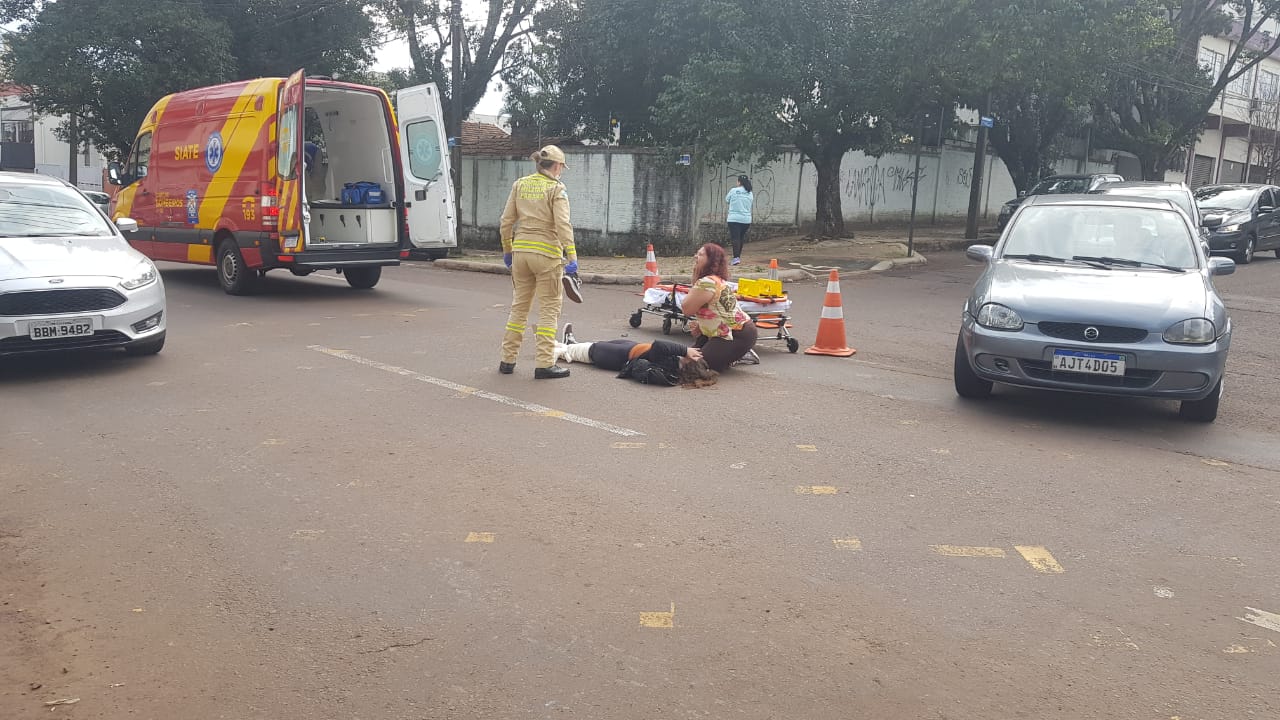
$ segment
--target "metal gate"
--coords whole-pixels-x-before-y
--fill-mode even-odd
[[[1209,184],[1213,181],[1214,161],[1212,157],[1198,155],[1194,155],[1192,171],[1190,177],[1190,185],[1193,189]]]

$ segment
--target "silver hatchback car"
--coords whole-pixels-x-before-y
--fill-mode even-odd
[[[955,353],[954,380],[957,393],[965,398],[987,397],[995,383],[1086,393],[1181,400],[1180,413],[1186,419],[1205,422],[1216,420],[1232,328],[1224,303],[1213,285],[1214,276],[1234,273],[1233,260],[1208,257],[1190,220],[1167,200],[1105,195],[1032,197],[1020,208],[996,246],[974,245],[967,250],[968,257],[988,264],[966,302]]]
[[[54,351],[106,348],[122,348],[132,356],[160,353],[166,338],[166,300],[163,282],[153,262],[129,245],[121,231],[137,231],[136,221],[121,218],[115,226],[79,191],[59,179],[30,174],[0,173],[0,357]]]

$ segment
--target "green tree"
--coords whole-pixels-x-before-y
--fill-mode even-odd
[[[483,98],[493,78],[526,61],[529,48],[530,20],[539,0],[487,0],[483,17],[479,22],[463,17],[463,48],[460,86],[453,87],[450,62],[452,41],[450,0],[375,0],[369,3],[385,25],[387,32],[406,38],[412,64],[410,68],[388,75],[394,81],[403,85],[433,83],[440,89],[450,135],[457,135],[460,130],[453,121],[455,109],[458,118],[465,119]]]
[[[9,81],[30,89],[26,98],[40,114],[79,116],[79,141],[90,140],[107,156],[116,159],[125,155],[144,116],[154,101],[175,90],[218,82],[229,78],[235,65],[230,50],[230,34],[225,24],[202,13],[200,6],[174,0],[150,0],[144,4],[128,0],[60,0],[46,3],[33,0],[9,0],[1,7],[6,21],[21,20],[19,29],[9,35],[4,61]]]
[[[1140,160],[1144,180],[1163,180],[1172,161],[1194,143],[1202,131],[1207,113],[1233,82],[1251,77],[1251,72],[1263,59],[1280,50],[1280,35],[1265,31],[1280,17],[1280,0],[1158,0],[1163,13],[1159,26],[1153,29],[1136,60],[1119,62],[1109,69],[1106,88],[1094,101],[1100,141],[1109,147],[1134,153]],[[1234,41],[1220,62],[1206,63],[1200,54],[1200,40],[1205,35],[1231,36]]]
[[[842,161],[847,152],[858,149],[877,156],[897,141],[892,128],[902,105],[896,49],[891,0],[762,0],[753,3],[707,2],[705,11],[714,13],[726,38],[720,48],[695,55],[659,99],[659,119],[673,135],[695,141],[702,161],[712,163],[735,158],[776,157],[780,146],[794,146],[812,163],[817,174],[816,229],[820,235],[838,237],[845,235],[840,186]]]
[[[626,145],[652,144],[670,140],[654,112],[659,96],[667,89],[671,77],[679,74],[694,53],[714,50],[725,40],[715,14],[706,12],[706,0],[553,0],[535,16],[534,31],[539,41],[527,64],[520,65],[504,77],[508,90],[506,109],[514,126],[536,127],[544,134],[562,134],[597,140],[613,140],[613,120],[619,121],[619,143]]]
[[[231,34],[231,47],[235,62],[235,78],[286,76],[304,67],[308,74],[341,77],[358,76],[369,64],[376,27],[374,21],[365,13],[363,0],[201,0],[209,16],[225,23]]]
[[[931,51],[913,66],[913,85],[921,85],[994,117],[997,123],[989,135],[992,146],[1005,164],[1018,190],[1027,190],[1065,156],[1070,135],[1079,129],[1092,101],[1105,88],[1105,70],[1133,56],[1133,49],[1147,38],[1158,15],[1154,0],[1027,0],[1015,4],[1003,0],[908,0],[905,5]]]
[[[149,0],[144,3],[128,0],[0,0],[0,21],[20,24],[9,37],[4,60],[7,80],[30,89],[27,98],[39,113],[79,117],[77,144],[89,139],[112,159],[125,155],[145,114],[155,100],[176,91],[243,78],[286,75],[304,67],[312,74],[355,74],[368,64],[373,23],[364,15],[362,0]]]

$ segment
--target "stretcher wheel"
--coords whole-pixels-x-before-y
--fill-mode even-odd
[[[795,338],[787,338],[786,344],[789,352],[793,354],[797,352],[799,348],[799,341]]]
[[[636,328],[640,327],[642,320],[642,311],[637,311],[631,315],[629,319],[629,323],[632,328]]]
[[[672,322],[672,318],[666,318],[663,322],[662,328],[663,334],[667,335],[671,335]]]

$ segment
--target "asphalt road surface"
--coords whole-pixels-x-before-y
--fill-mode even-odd
[[[269,719],[604,718],[1083,718],[1280,718],[1280,382],[1280,260],[1263,258],[1222,281],[1236,329],[1221,417],[1213,426],[1180,422],[1173,403],[1085,398],[999,388],[989,402],[962,402],[952,392],[950,369],[961,304],[979,270],[958,254],[937,255],[925,268],[842,283],[853,359],[804,356],[766,345],[760,365],[731,370],[714,389],[653,388],[578,364],[567,381],[534,381],[531,339],[513,377],[495,372],[510,291],[507,278],[408,266],[388,271],[376,291],[354,292],[336,277],[271,276],[262,297],[226,297],[209,268],[164,267],[170,306],[170,344],[157,357],[89,356],[0,363],[0,717]],[[635,289],[588,286],[588,305],[567,307],[580,339],[661,337],[657,317],[632,330],[626,320],[640,305]],[[813,340],[825,283],[792,284],[796,332],[805,347]]]

